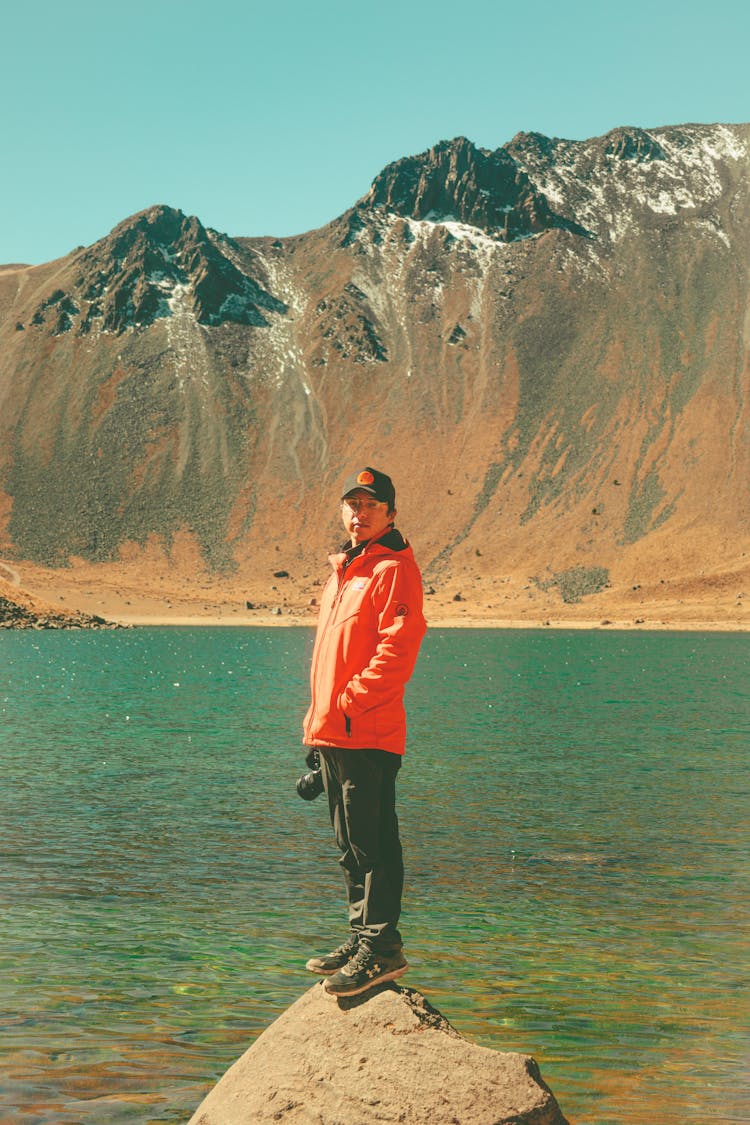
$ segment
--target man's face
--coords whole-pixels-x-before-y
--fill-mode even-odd
[[[376,500],[364,490],[356,490],[342,501],[342,515],[344,526],[351,539],[352,546],[382,535],[395,518],[397,512],[388,510],[388,504]]]

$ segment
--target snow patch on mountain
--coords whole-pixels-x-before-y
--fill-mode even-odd
[[[199,330],[192,306],[192,296],[189,284],[178,283],[173,286],[171,295],[167,302],[169,316],[166,322],[168,342],[174,356],[174,371],[178,390],[184,392],[186,383],[201,374],[197,362],[195,335]]]
[[[292,272],[278,254],[270,253],[260,256],[269,279],[269,286],[272,292],[277,295],[286,307],[286,313],[279,312],[269,317],[267,330],[257,340],[253,358],[255,372],[269,378],[278,389],[290,379],[301,379],[301,374],[305,369],[303,353],[297,339],[297,323],[302,320],[307,304],[307,295],[298,288],[294,281]]]
[[[526,143],[519,147],[516,157],[537,189],[564,215],[582,224],[601,241],[617,243],[648,221],[649,216],[673,216],[691,210],[700,211],[721,197],[725,189],[723,169],[728,162],[748,160],[747,146],[738,132],[727,126],[683,126],[638,132],[638,141],[651,140],[655,149],[649,157],[634,158],[633,151],[606,138],[583,142],[558,140],[545,147]],[[627,138],[628,130],[618,131]]]

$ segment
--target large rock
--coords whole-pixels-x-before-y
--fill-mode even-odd
[[[533,1058],[515,1053],[502,1053],[469,1043],[418,991],[387,984],[351,1001],[331,998],[321,985],[316,985],[280,1016],[227,1072],[197,1109],[189,1125],[257,1125],[274,1122],[326,1125],[370,1125],[374,1122],[401,1122],[416,1125],[567,1125]]]

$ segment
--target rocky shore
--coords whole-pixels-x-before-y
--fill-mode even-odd
[[[0,629],[114,629],[124,627],[99,616],[75,610],[59,609],[23,591],[0,578]]]

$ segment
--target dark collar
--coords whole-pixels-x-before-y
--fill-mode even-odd
[[[408,546],[407,542],[401,534],[394,526],[386,533],[375,540],[371,539],[355,545],[347,544],[342,545],[341,551],[346,557],[345,565],[349,565],[353,560],[366,550],[369,545],[375,543],[395,552],[403,551]]]

